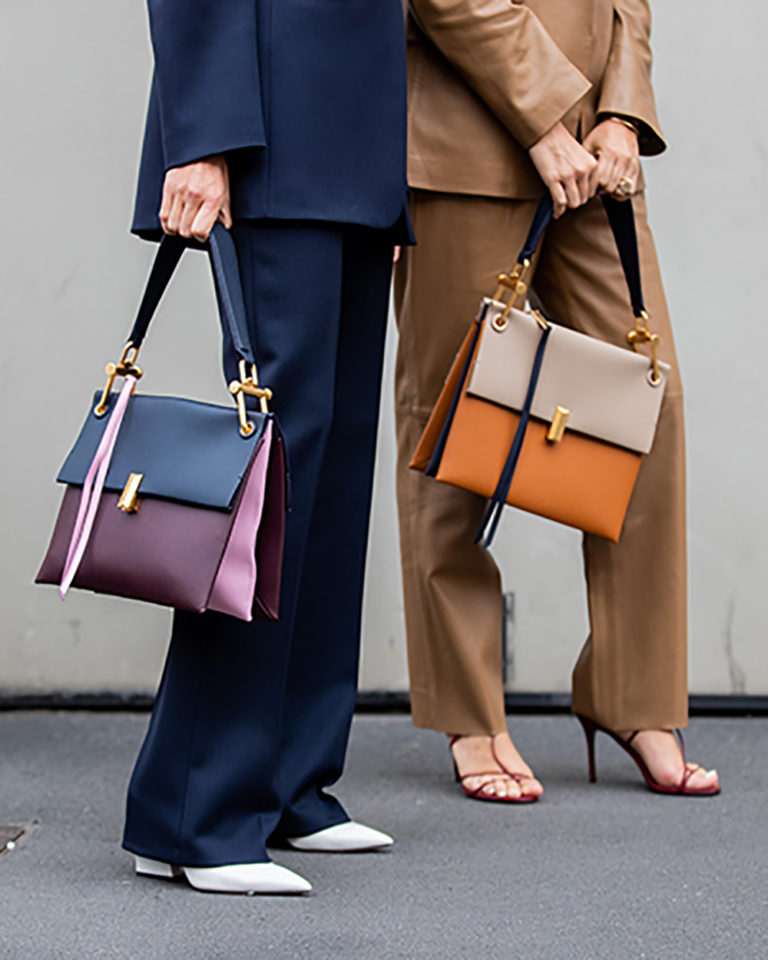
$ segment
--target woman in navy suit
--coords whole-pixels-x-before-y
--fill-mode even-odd
[[[356,690],[362,588],[393,243],[410,238],[405,203],[404,144],[405,81],[403,23],[401,0],[148,0],[155,63],[133,230],[146,238],[166,232],[204,242],[217,219],[233,230],[251,331],[262,378],[273,390],[290,462],[293,508],[288,516],[280,620],[247,623],[217,614],[175,613],[171,645],[149,729],[129,786],[124,846],[135,855],[138,873],[168,878],[182,873],[196,889],[231,892],[305,892],[310,883],[269,860],[266,847],[282,843],[301,850],[351,851],[391,845],[387,835],[352,821],[329,789],[342,772]],[[225,343],[225,373],[234,376],[232,351]]]

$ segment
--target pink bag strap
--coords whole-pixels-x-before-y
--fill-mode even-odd
[[[63,600],[74,579],[89,541],[100,499],[111,461],[115,445],[128,403],[137,381],[136,377],[127,375],[114,409],[107,424],[85,480],[59,589],[60,596]]]

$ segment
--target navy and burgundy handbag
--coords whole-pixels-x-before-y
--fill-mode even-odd
[[[277,420],[267,407],[272,391],[259,385],[254,354],[250,343],[234,244],[226,229],[217,224],[207,245],[217,290],[222,324],[239,355],[239,378],[228,385],[237,408],[174,397],[134,394],[141,371],[136,365],[139,350],[157,306],[187,244],[179,238],[167,237],[161,242],[133,329],[119,363],[107,365],[108,385],[96,394],[80,433],[56,480],[66,486],[51,542],[35,582],[58,584],[62,599],[70,586],[199,612],[218,611],[249,622],[254,617],[278,619],[286,503],[286,470],[284,444]],[[259,399],[259,412],[246,407],[246,396]],[[125,379],[119,393],[112,389],[117,376]]]

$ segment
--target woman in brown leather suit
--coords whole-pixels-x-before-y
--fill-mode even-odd
[[[717,773],[686,763],[671,731],[687,723],[686,652],[686,542],[683,401],[672,336],[653,240],[647,222],[639,157],[664,151],[651,83],[650,16],[647,0],[410,0],[408,7],[409,75],[409,182],[412,188],[411,212],[419,245],[406,251],[396,271],[396,301],[400,339],[397,368],[398,492],[413,715],[415,724],[447,733],[465,793],[481,800],[534,801],[543,790],[507,733],[501,672],[501,605],[499,573],[491,555],[472,542],[486,505],[480,497],[408,470],[408,464],[480,297],[492,294],[496,278],[520,248],[540,197],[549,189],[556,213],[533,268],[533,289],[545,310],[563,324],[624,347],[629,306],[626,285],[599,193],[631,197],[635,211],[646,301],[655,331],[661,335],[661,358],[672,365],[654,446],[643,464],[619,544],[585,535],[584,552],[591,631],[573,672],[573,707],[591,733],[600,728],[617,738],[638,763],[651,787],[668,793],[718,793]]]

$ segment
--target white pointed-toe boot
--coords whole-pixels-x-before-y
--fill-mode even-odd
[[[311,884],[302,877],[288,869],[271,862],[226,865],[206,868],[177,866],[143,857],[135,856],[135,871],[139,875],[170,879],[183,876],[192,887],[200,891],[235,894],[302,894],[311,891]]]
[[[374,851],[392,846],[394,842],[393,838],[382,832],[354,821],[348,821],[302,837],[288,838],[287,843],[295,849],[308,852],[344,853]]]

